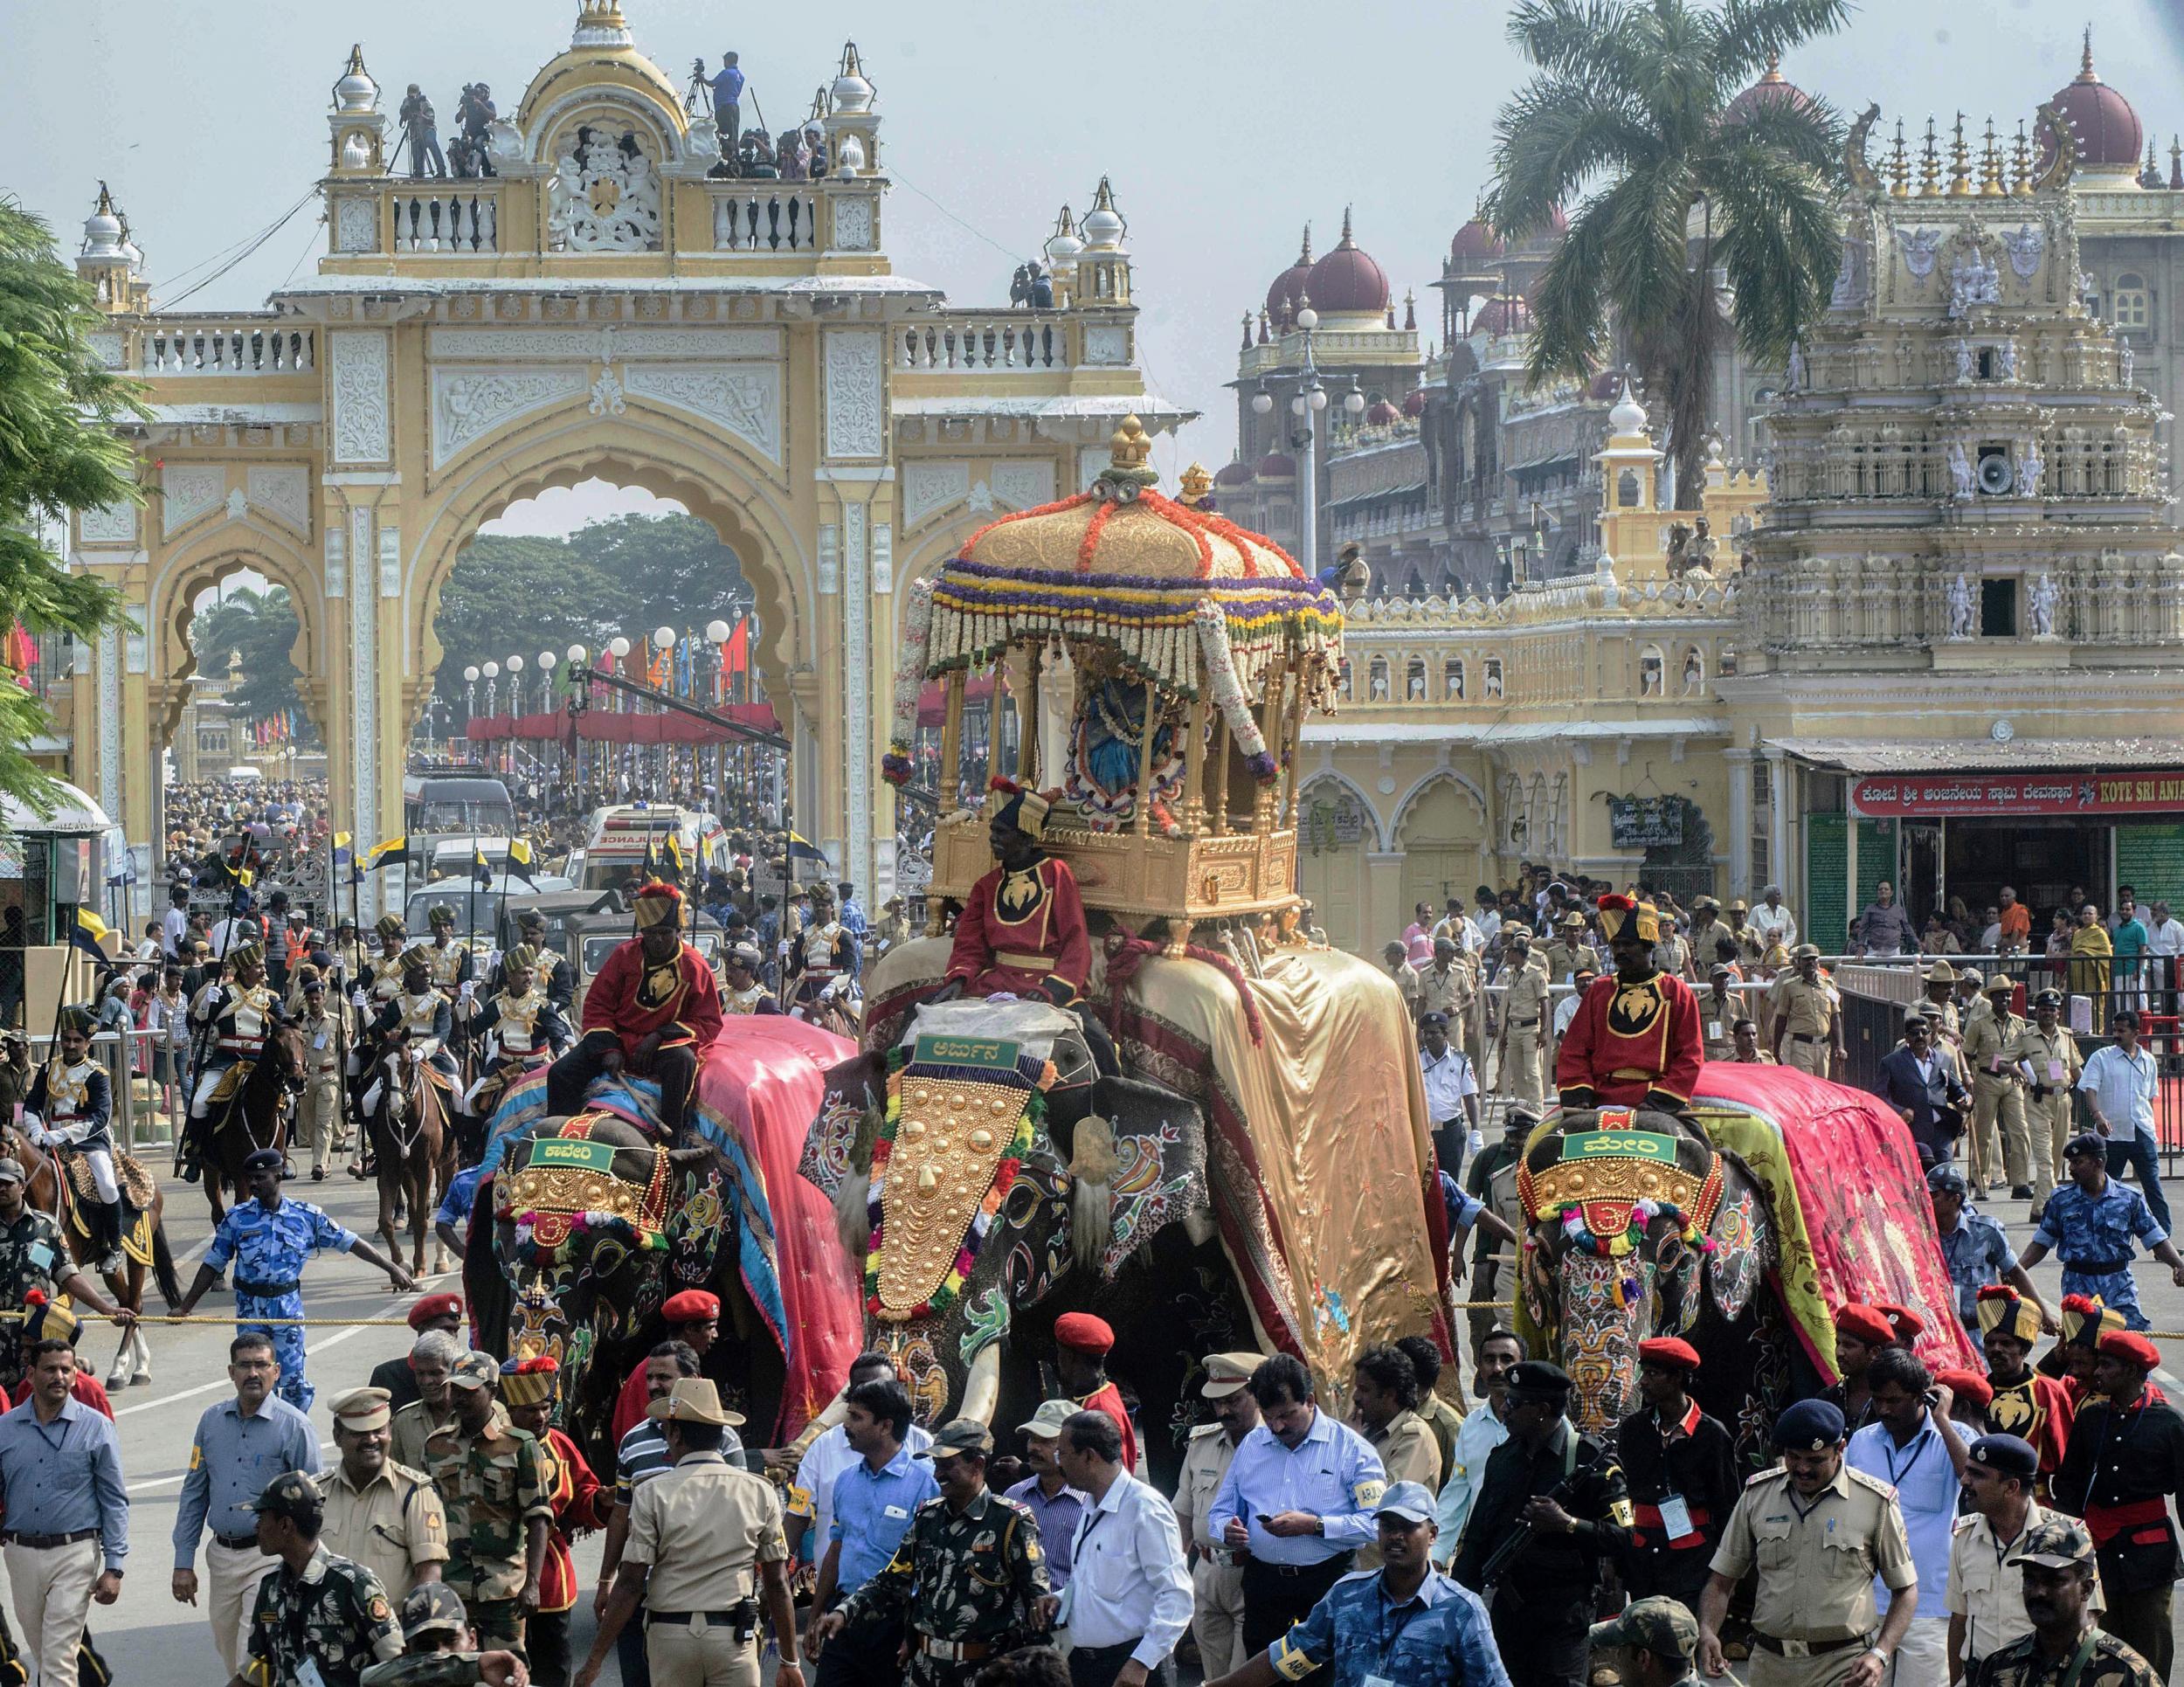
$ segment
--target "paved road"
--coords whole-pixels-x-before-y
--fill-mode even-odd
[[[194,1426],[200,1412],[226,1392],[225,1347],[232,1328],[221,1324],[149,1327],[155,1372],[152,1382],[124,1391],[115,1403],[132,1501],[132,1550],[121,1601],[112,1609],[94,1610],[93,1631],[124,1684],[162,1678],[210,1682],[218,1669],[203,1614],[172,1601],[170,1534]],[[324,1255],[310,1267],[304,1280],[307,1305],[314,1323],[308,1341],[310,1376],[320,1393],[313,1416],[324,1438],[331,1436],[326,1402],[346,1387],[363,1384],[375,1364],[407,1348],[407,1329],[372,1327],[356,1320],[401,1317],[411,1297],[390,1293],[382,1275],[344,1255]],[[208,1209],[196,1186],[168,1184],[169,1230],[185,1286],[209,1241]],[[303,1179],[290,1191],[323,1205],[339,1222],[360,1228],[377,1223],[377,1194],[342,1174],[317,1186]],[[2148,1264],[2140,1272],[2140,1296],[2157,1328],[2184,1331],[2184,1291],[2171,1285],[2166,1271]],[[2004,1200],[1988,1205],[2021,1248],[2031,1237],[2022,1202]],[[595,1535],[577,1544],[579,1576],[587,1588],[596,1583],[599,1542]],[[87,1338],[86,1357],[103,1374],[114,1348],[109,1331],[94,1324]],[[2052,1261],[2035,1269],[2035,1279],[2051,1302],[2060,1296],[2059,1270]],[[200,1307],[203,1313],[224,1314],[231,1304],[225,1290],[214,1290]],[[2164,1343],[2174,1372],[2184,1376],[2184,1342]],[[579,1615],[576,1642],[580,1656],[592,1633],[588,1610]],[[2162,1380],[2174,1398],[2184,1397],[2184,1386],[2165,1372]]]

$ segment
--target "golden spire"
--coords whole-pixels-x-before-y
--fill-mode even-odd
[[[1906,142],[1904,121],[1899,117],[1896,125],[1896,132],[1888,164],[1888,171],[1892,195],[1897,197],[1908,197],[1911,190],[1911,175]]]
[[[2077,84],[2097,84],[2102,80],[2095,69],[2091,44],[2091,23],[2085,25],[2084,35],[2081,71],[2074,80]]]
[[[1780,68],[1780,53],[1771,50],[1767,54],[1765,72],[1760,79],[1761,83],[1773,84],[1781,83],[1784,80]]]
[[[1310,226],[1308,220],[1303,225],[1301,248],[1297,263],[1301,266],[1308,266],[1311,263]]]
[[[1951,153],[1949,197],[1965,197],[1971,194],[1969,157],[1965,135],[1965,115],[1959,109],[1954,122]]]
[[[2013,148],[2012,162],[2014,192],[2021,196],[2028,196],[2032,190],[2032,164],[2029,141],[2025,122],[2021,118]]]
[[[1994,125],[1991,114],[1986,123],[1980,162],[1980,191],[1982,197],[1999,197],[2007,193],[2001,154],[1998,146]]]
[[[1351,230],[1351,206],[1345,204],[1344,214],[1341,237],[1338,245],[1338,249],[1351,248],[1354,245]]]
[[[1938,133],[1935,120],[1930,116],[1925,136],[1919,163],[1919,197],[1939,197],[1940,190],[1940,165],[1938,144]]]
[[[1153,443],[1136,414],[1127,414],[1110,438],[1110,464],[1099,478],[1108,481],[1130,483],[1142,487],[1158,486],[1158,474],[1146,463]]]
[[[1200,463],[1194,461],[1179,476],[1179,502],[1186,506],[1195,506],[1200,503],[1212,490],[1213,483],[1212,476]]]

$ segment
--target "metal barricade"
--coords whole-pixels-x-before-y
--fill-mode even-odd
[[[93,1052],[107,1071],[112,1097],[111,1135],[118,1151],[136,1155],[147,1148],[172,1146],[180,1113],[187,1106],[184,1075],[178,1071],[171,1089],[173,1106],[170,1112],[158,1080],[160,1047],[166,1034],[137,1027],[123,1031],[100,1031],[92,1037]],[[48,1032],[28,1037],[34,1067],[52,1057],[56,1039]]]

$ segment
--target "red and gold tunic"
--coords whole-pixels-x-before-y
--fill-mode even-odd
[[[1018,872],[998,867],[976,882],[957,923],[946,978],[963,980],[969,994],[1046,995],[1058,1006],[1071,1006],[1083,989],[1090,965],[1090,945],[1081,898],[1073,872],[1065,861],[1043,855],[1029,868]]]
[[[1985,1414],[1987,1432],[2016,1436],[2031,1444],[2039,1455],[2039,1476],[2044,1484],[2060,1466],[2077,1406],[2063,1382],[2030,1370],[2022,1380],[2005,1386],[1988,1376],[1995,1394]]]
[[[1138,1450],[1134,1425],[1130,1419],[1124,1401],[1116,1385],[1109,1379],[1090,1394],[1075,1402],[1081,1409],[1105,1414],[1117,1423],[1122,1441],[1122,1462],[1125,1469],[1136,1474],[1138,1469]]]
[[[717,983],[702,954],[685,943],[674,960],[655,968],[645,960],[640,940],[631,938],[617,945],[602,965],[584,1000],[582,1031],[609,1030],[616,1034],[625,1055],[633,1054],[639,1043],[657,1030],[662,1047],[694,1044],[701,1052],[717,1038],[724,1023]]]
[[[1690,1101],[1704,1060],[1704,1043],[1697,999],[1686,981],[1659,971],[1644,981],[1630,985],[1610,974],[1593,981],[1563,1038],[1556,1064],[1556,1088],[1565,1106],[1641,1106],[1654,1096],[1654,1104],[1672,1110]]]
[[[540,1438],[540,1448],[549,1472],[547,1490],[554,1513],[541,1580],[540,1611],[548,1614],[569,1610],[575,1605],[579,1588],[571,1558],[570,1533],[605,1527],[605,1512],[612,1510],[612,1494],[599,1481],[576,1445],[559,1429],[548,1428]]]

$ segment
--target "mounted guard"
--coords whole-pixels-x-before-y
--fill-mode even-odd
[[[287,1023],[276,994],[266,983],[264,951],[257,944],[245,943],[228,953],[232,978],[202,993],[191,1014],[192,1023],[212,1036],[191,1103],[183,1144],[177,1155],[177,1175],[193,1180],[198,1163],[210,1151],[211,1141],[261,1058],[272,1033]]]
[[[97,1255],[93,1269],[109,1274],[121,1268],[121,1205],[110,1134],[112,1100],[110,1082],[103,1065],[91,1055],[91,1037],[94,1021],[89,1011],[75,1006],[63,1014],[57,1054],[37,1071],[24,1103],[22,1129],[35,1145],[82,1155],[98,1198],[89,1222]]]

